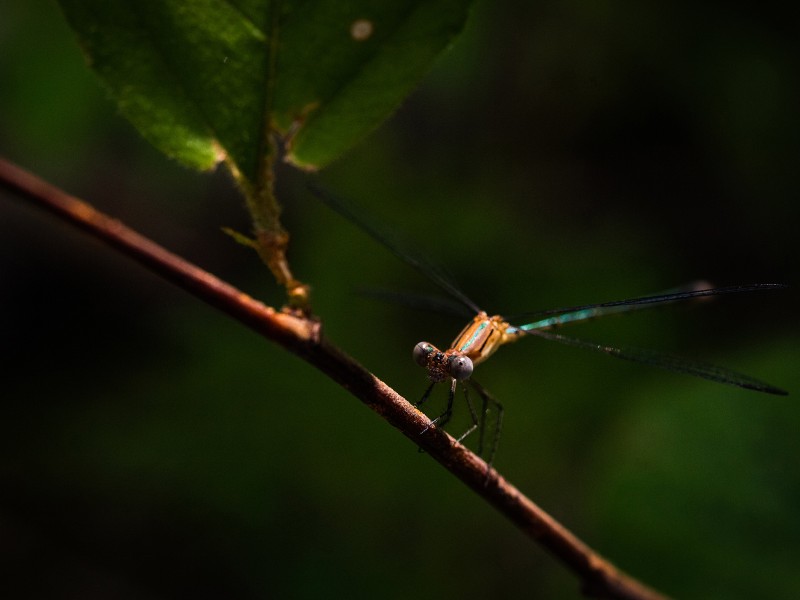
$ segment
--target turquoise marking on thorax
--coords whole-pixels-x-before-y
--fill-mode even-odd
[[[458,349],[460,352],[467,353],[469,348],[474,344],[476,339],[480,336],[483,331],[489,324],[489,320],[484,320],[475,330],[468,340]]]

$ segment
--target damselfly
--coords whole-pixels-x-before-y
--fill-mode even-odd
[[[491,407],[496,413],[493,441],[486,461],[490,466],[496,450],[502,424],[503,406],[471,377],[474,367],[487,359],[503,345],[527,336],[534,336],[602,353],[614,357],[770,394],[787,395],[785,391],[757,379],[726,368],[645,349],[615,347],[566,336],[552,331],[562,326],[608,315],[626,313],[691,299],[738,293],[786,288],[785,284],[757,284],[710,288],[694,284],[659,294],[624,300],[553,309],[528,314],[524,324],[514,325],[500,315],[490,316],[468,297],[433,263],[403,248],[389,236],[364,218],[347,203],[312,184],[309,189],[320,199],[408,264],[430,279],[451,297],[475,315],[446,350],[442,350],[428,342],[419,342],[412,351],[415,362],[426,369],[430,383],[416,407],[427,401],[435,385],[449,380],[449,392],[446,408],[422,433],[435,425],[443,428],[451,418],[457,387],[461,383],[472,422],[471,426],[458,438],[459,442],[475,430],[479,430],[478,454],[482,454],[484,444],[486,416]],[[476,411],[469,396],[469,386],[482,398],[480,410]]]

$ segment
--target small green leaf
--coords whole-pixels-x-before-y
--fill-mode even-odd
[[[286,0],[282,2],[263,0],[58,0],[70,24],[76,33],[93,69],[105,83],[123,113],[149,141],[166,154],[194,168],[208,169],[224,159],[246,189],[257,190],[266,185],[271,150],[270,135],[277,133],[288,141],[290,161],[308,168],[319,168],[336,158],[383,121],[396,108],[465,23],[470,0]]]

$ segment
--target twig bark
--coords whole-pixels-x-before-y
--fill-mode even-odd
[[[433,426],[421,435],[431,421],[401,396],[322,336],[320,323],[308,317],[268,307],[211,274],[175,255],[116,220],[0,157],[0,186],[34,203],[109,245],[293,353],[328,375],[395,427],[514,523],[518,528],[552,554],[579,578],[584,594],[591,597],[633,600],[657,600],[663,596],[622,572],[596,553],[495,471],[491,470],[487,478],[487,464],[442,430]]]

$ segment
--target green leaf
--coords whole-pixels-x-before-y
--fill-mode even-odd
[[[295,164],[318,168],[334,159],[376,127],[396,109],[455,36],[463,29],[471,0],[397,0],[365,1],[357,2],[300,2],[292,14],[287,14],[281,33],[282,42],[278,60],[273,119],[278,130],[286,134],[299,118],[301,125],[292,142],[289,157]]]
[[[321,168],[353,145],[390,115],[433,63],[435,58],[464,26],[470,0],[286,0],[282,2],[262,0],[58,0],[70,24],[75,31],[92,67],[109,89],[121,111],[149,141],[166,154],[194,168],[209,169],[224,159],[245,188],[260,189],[265,185],[271,152],[270,135],[279,134],[287,143],[289,160],[308,168]]]
[[[225,156],[251,183],[257,180],[265,120],[267,66],[264,34],[231,4],[212,0],[179,1],[175,0],[62,0],[61,5],[71,25],[76,31],[92,67],[107,85],[123,113],[151,143],[167,154],[194,168],[209,169]]]

